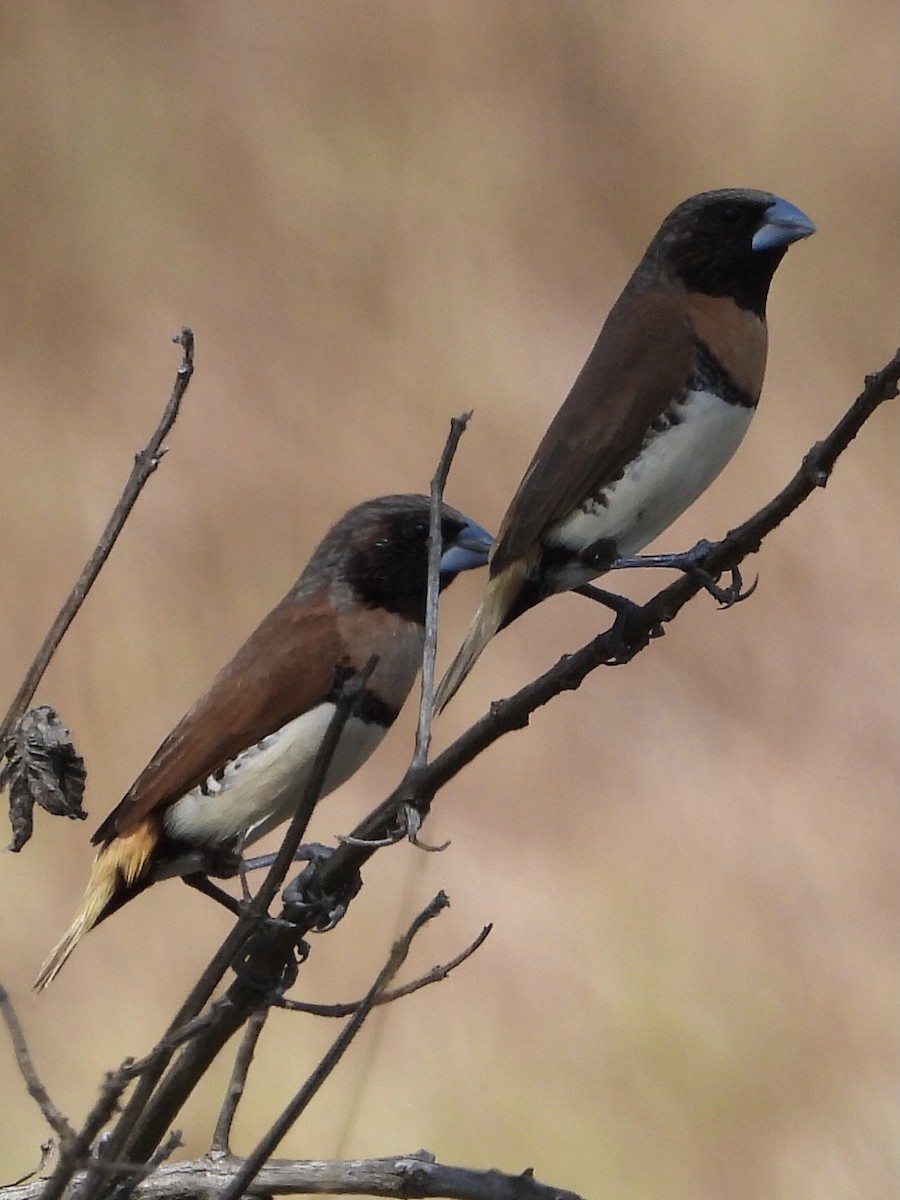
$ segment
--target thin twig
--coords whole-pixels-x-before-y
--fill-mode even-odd
[[[39,1162],[37,1167],[0,1189],[0,1195],[8,1188],[14,1188],[19,1186],[40,1175],[48,1163],[53,1152],[56,1144],[51,1137],[41,1144],[40,1149],[41,1153]]]
[[[218,1200],[239,1200],[267,1160],[313,1098],[340,1060],[359,1031],[379,995],[395,975],[407,957],[412,941],[423,925],[438,915],[449,903],[445,893],[439,892],[426,908],[416,917],[405,934],[395,942],[384,966],[360,1006],[347,1023],[312,1073],[244,1162],[237,1174],[220,1195]]]
[[[147,1106],[155,1088],[165,1071],[175,1052],[183,1043],[207,1029],[217,1016],[215,1007],[203,1016],[197,1016],[210,997],[244,942],[253,931],[249,920],[240,919],[225,938],[154,1048],[142,1059],[133,1064],[131,1071],[140,1077],[103,1149],[104,1156],[114,1159],[118,1155]]]
[[[242,1040],[236,1056],[231,1077],[228,1084],[212,1138],[210,1149],[212,1153],[230,1154],[230,1136],[238,1105],[243,1095],[249,1070],[252,1063],[258,1041],[270,1010],[265,1007],[253,1014],[247,1022]]]
[[[170,397],[158,426],[147,445],[135,454],[134,464],[121,496],[96,546],[48,632],[0,726],[0,744],[4,743],[14,723],[26,710],[52,657],[109,555],[142,489],[159,464],[166,451],[162,444],[177,418],[181,402],[194,371],[194,340],[192,330],[186,326],[172,340],[182,346],[184,352]]]
[[[451,419],[449,433],[430,487],[430,515],[425,637],[423,653],[419,709],[414,751],[411,765],[413,769],[420,769],[426,765],[431,739],[432,714],[435,679],[435,666],[438,632],[438,612],[440,588],[440,562],[442,551],[441,526],[441,511],[444,491],[452,462],[461,437],[472,414],[467,412]]]
[[[42,1114],[63,1146],[75,1140],[76,1135],[74,1130],[51,1099],[36,1070],[20,1023],[11,1000],[4,986],[0,985],[0,1012],[8,1028],[17,1064],[29,1095],[35,1100]]]
[[[70,1143],[61,1148],[60,1160],[46,1184],[41,1200],[60,1200],[78,1169],[88,1157],[100,1132],[112,1117],[128,1081],[127,1077],[120,1072],[106,1074],[98,1099],[85,1121],[81,1129]],[[91,1173],[89,1168],[87,1175],[88,1180]]]
[[[215,1003],[207,1011],[181,1025],[176,1026],[175,1021],[147,1055],[139,1059],[129,1059],[119,1068],[130,1080],[136,1079],[153,1070],[157,1063],[161,1054],[171,1053],[204,1031],[215,1020]]]
[[[437,965],[425,974],[406,984],[381,993],[375,1002],[375,1007],[390,1003],[413,993],[434,983],[442,981],[454,970],[478,950],[491,932],[492,924],[483,928],[474,941],[456,956],[446,963]],[[294,1000],[284,997],[279,1001],[278,1006],[288,1011],[295,1011],[313,1015],[334,1018],[342,1018],[353,1014],[363,1002],[362,1000],[341,1004],[326,1005]]]

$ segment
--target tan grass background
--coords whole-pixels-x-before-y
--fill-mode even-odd
[[[0,7],[0,252],[3,558],[0,657],[8,696],[107,517],[136,450],[156,423],[178,357],[166,338],[184,321],[196,328],[199,369],[163,463],[39,692],[72,725],[89,767],[89,826],[40,820],[33,845],[0,861],[1,963],[51,1092],[74,1122],[91,1102],[101,1070],[148,1048],[227,927],[227,917],[175,883],[158,888],[93,934],[49,993],[34,1001],[28,983],[72,912],[89,864],[88,836],[186,706],[295,575],[328,523],[353,502],[384,491],[425,489],[451,414],[474,407],[448,498],[493,526],[628,273],[665,211],[689,193],[725,184],[771,188],[809,211],[821,231],[790,253],[772,289],[770,371],[759,416],[735,463],[663,542],[673,550],[721,533],[771,495],[897,344],[897,22],[888,0],[764,0],[752,5],[522,0],[284,0],[67,4],[36,1]],[[447,1161],[522,1170],[594,1197],[802,1200],[893,1195],[897,1165],[896,411],[885,410],[867,427],[826,488],[764,546],[758,595],[727,615],[702,598],[628,670],[602,672],[490,752],[442,795],[428,834],[453,841],[445,855],[385,852],[366,870],[367,894],[337,933],[315,944],[305,992],[319,999],[360,995],[403,920],[440,886],[454,904],[413,955],[420,970],[453,953],[489,919],[496,927],[484,950],[448,982],[379,1015],[282,1151],[293,1156],[370,1155],[426,1147]],[[495,641],[438,731],[441,744],[500,696],[593,635],[599,612],[572,596],[547,604]],[[236,1150],[248,1149],[336,1031],[324,1021],[273,1019],[236,1133]],[[319,837],[345,830],[395,781],[411,749],[408,718],[362,773],[316,814]],[[33,1167],[45,1131],[0,1040],[0,1180]],[[225,1066],[179,1121],[191,1152],[205,1146]],[[471,578],[453,589],[444,612],[442,661],[461,636],[478,588]]]

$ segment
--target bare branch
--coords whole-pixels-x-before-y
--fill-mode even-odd
[[[128,1077],[120,1071],[105,1075],[98,1099],[80,1130],[72,1140],[61,1147],[59,1162],[48,1180],[42,1193],[42,1200],[60,1200],[78,1169],[88,1157],[103,1127],[109,1122],[128,1083]]]
[[[14,723],[27,708],[56,649],[83,602],[112,549],[142,489],[159,464],[166,451],[162,444],[177,418],[181,402],[194,371],[194,340],[192,330],[186,326],[172,340],[183,347],[183,357],[177,371],[175,383],[161,420],[147,445],[136,453],[133,467],[120,498],[94,550],[48,632],[0,726],[0,744],[4,743]]]
[[[53,1139],[49,1138],[41,1144],[40,1148],[41,1154],[40,1160],[37,1167],[11,1183],[11,1188],[25,1183],[37,1176],[39,1176],[46,1166],[55,1148],[55,1143]],[[2,1189],[0,1189],[0,1194],[2,1194]]]
[[[36,1102],[42,1114],[60,1141],[64,1145],[74,1141],[76,1136],[75,1132],[61,1112],[52,1101],[34,1066],[21,1025],[11,1000],[5,988],[0,984],[0,1012],[8,1028],[17,1064],[29,1094]]]
[[[425,638],[422,667],[420,697],[416,736],[411,769],[420,769],[425,766],[430,746],[435,675],[435,666],[438,632],[438,611],[440,587],[441,531],[441,509],[444,489],[459,442],[472,414],[468,412],[452,418],[449,433],[430,487],[430,516]]]
[[[378,997],[405,961],[413,939],[423,926],[448,906],[449,902],[444,892],[439,892],[431,902],[413,921],[405,934],[395,942],[387,961],[360,1006],[345,1026],[316,1068],[244,1162],[237,1174],[220,1195],[219,1200],[239,1200],[290,1129],[308,1105],[340,1060],[359,1031]]]
[[[530,1169],[514,1176],[493,1170],[479,1170],[440,1164],[426,1151],[377,1159],[333,1161],[269,1159],[244,1193],[255,1198],[298,1194],[375,1196],[404,1200],[416,1198],[446,1198],[450,1200],[582,1200],[576,1193],[538,1182]],[[133,1193],[137,1200],[206,1200],[233,1182],[242,1162],[229,1156],[208,1156],[197,1159],[166,1165],[138,1181]],[[1,1200],[39,1200],[46,1181],[36,1180],[19,1187],[14,1185],[0,1189]]]
[[[258,1041],[270,1010],[266,1007],[253,1014],[247,1023],[241,1043],[235,1058],[232,1074],[224,1097],[211,1142],[211,1152],[217,1154],[226,1154],[230,1152],[230,1135],[238,1105],[245,1089],[247,1076],[252,1063]]]
[[[150,1160],[188,1093],[224,1044],[254,1011],[275,1002],[292,946],[316,921],[314,913],[291,926],[261,920],[283,879],[274,869],[182,1008],[163,1043],[141,1063],[107,1077],[100,1099],[44,1188],[44,1200],[56,1200],[73,1177],[137,1068],[142,1076],[103,1153],[103,1161],[86,1165],[84,1195],[108,1194],[92,1185],[100,1174],[133,1169],[127,1158],[138,1164]],[[331,858],[313,867],[309,894],[338,892],[374,851],[371,841],[395,828],[399,809],[410,804],[424,816],[439,789],[503,734],[527,725],[531,712],[563,691],[574,689],[597,667],[631,660],[704,586],[702,579],[686,573],[616,622],[615,626],[563,660],[508,699],[496,702],[486,714],[433,761],[427,762],[428,730],[424,728],[409,772],[396,790],[355,829],[356,842],[340,845]],[[202,1159],[203,1191],[225,1184],[227,1197],[301,1190],[383,1195],[472,1197],[476,1200],[551,1196],[527,1174],[516,1177],[439,1167],[426,1157],[388,1160],[387,1174],[379,1179],[372,1164],[316,1164],[323,1172],[319,1184],[309,1179],[284,1186],[270,1174],[280,1164],[263,1163],[331,1070],[396,969],[396,949],[388,963],[326,1057],[243,1166],[224,1154],[220,1162]],[[867,379],[864,391],[827,437],[812,447],[786,487],[769,503],[708,551],[702,565],[714,579],[759,549],[765,537],[828,479],[838,458],[882,402],[896,395],[900,372],[900,353],[881,371]],[[193,1022],[240,948],[253,971],[241,973],[208,1014]],[[135,1195],[166,1194],[167,1181],[193,1164],[173,1164],[135,1181]],[[172,1056],[174,1043],[187,1029],[193,1038],[160,1087],[156,1087]],[[24,1200],[36,1185],[28,1184],[14,1192]],[[290,1174],[311,1164],[282,1164]]]
[[[375,1002],[375,1007],[387,1004],[411,994],[431,984],[442,981],[454,970],[478,950],[491,932],[492,924],[484,927],[472,943],[447,963],[437,965],[428,972],[409,983],[381,993]],[[364,1001],[328,1005],[294,1000],[286,997],[279,1001],[278,1006],[288,1011],[295,1011],[325,1017],[342,1018],[353,1014]]]

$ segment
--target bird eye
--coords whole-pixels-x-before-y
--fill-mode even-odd
[[[744,211],[737,204],[724,204],[718,211],[719,222],[724,226],[733,228],[739,225],[744,219]]]

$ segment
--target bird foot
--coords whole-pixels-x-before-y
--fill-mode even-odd
[[[373,849],[395,845],[406,837],[405,829],[397,833],[393,833],[382,838],[376,839],[359,838],[349,834],[337,834],[337,840],[342,843],[364,849]]]
[[[611,569],[640,568],[665,568],[678,570],[696,577],[708,593],[725,609],[751,596],[758,585],[758,578],[744,591],[741,570],[736,566],[730,569],[731,582],[723,586],[718,583],[718,577],[707,572],[703,565],[707,557],[719,544],[702,539],[687,551],[669,554],[638,556],[616,560]]]
[[[232,968],[243,986],[262,997],[266,1004],[274,1004],[295,984],[298,974],[298,963],[305,961],[310,948],[301,939],[297,938],[292,947],[285,947],[284,936],[288,923],[281,919],[269,917],[258,924],[242,947],[232,964]]]
[[[424,851],[438,853],[447,849],[451,844],[449,840],[437,845],[426,842],[420,839],[418,835],[423,821],[423,814],[411,804],[403,803],[398,812],[398,820],[402,830],[401,837],[407,838],[411,844]]]
[[[718,602],[721,609],[726,609],[748,598],[755,592],[759,580],[757,575],[747,589],[743,588],[743,578],[739,567],[735,566],[730,569],[730,582],[723,586],[718,583],[718,579],[714,577],[700,568],[694,568],[690,573],[696,574],[706,591]]]
[[[324,933],[334,928],[344,916],[350,903],[362,887],[362,877],[358,871],[339,891],[325,895],[316,885],[316,871],[320,863],[325,862],[335,851],[317,843],[304,848],[310,851],[308,864],[300,874],[286,886],[281,894],[289,920],[293,909],[302,912],[304,921],[313,918],[312,928],[317,932]]]

